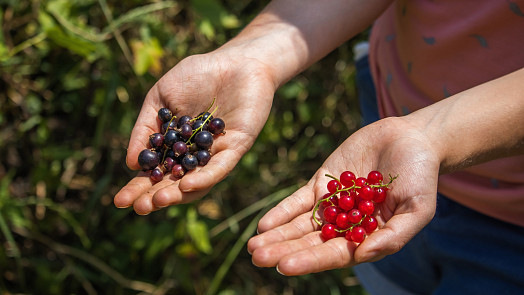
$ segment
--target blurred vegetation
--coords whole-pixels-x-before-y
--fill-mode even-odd
[[[0,0],[0,248],[0,293],[55,294],[364,294],[349,269],[289,278],[280,275],[273,269],[260,269],[253,266],[245,247],[246,240],[255,233],[257,221],[263,213],[310,178],[328,155],[358,126],[359,118],[353,79],[354,75],[351,52],[353,39],[278,90],[269,120],[252,150],[244,157],[232,173],[203,199],[195,203],[173,207],[145,216],[138,216],[130,209],[116,209],[112,204],[113,195],[136,174],[125,166],[125,153],[130,133],[146,92],[162,74],[186,56],[212,50],[236,34],[268,1],[216,0],[157,1],[152,0]]]

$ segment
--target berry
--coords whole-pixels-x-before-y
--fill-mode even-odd
[[[356,242],[356,243],[360,243],[364,241],[366,232],[365,231],[361,226],[357,226],[352,229],[352,230],[347,232],[346,237],[346,239],[350,240]],[[349,239],[348,238],[348,233],[349,235]]]
[[[208,163],[211,158],[211,155],[209,151],[205,150],[198,150],[194,155],[196,156],[199,165],[204,166]]]
[[[221,134],[224,131],[225,127],[225,122],[220,118],[215,118],[211,120],[210,120],[208,124],[208,131],[215,135]]]
[[[358,210],[360,210],[363,215],[369,215],[373,214],[375,207],[373,202],[369,200],[362,200],[358,205]]]
[[[372,200],[374,196],[374,191],[370,186],[366,185],[362,185],[361,187],[357,189],[358,196],[362,199],[365,200]]]
[[[367,234],[370,234],[375,231],[378,226],[378,223],[375,217],[371,216],[366,216],[362,221],[361,226],[363,227]]]
[[[350,187],[354,185],[354,180],[355,182],[356,178],[355,174],[349,171],[344,171],[340,176],[340,180],[341,184],[345,187]]]
[[[327,188],[330,193],[334,193],[338,190],[342,188],[342,187],[341,183],[337,180],[333,179],[334,180],[329,181],[327,185]]]
[[[186,123],[186,124],[181,125],[180,130],[180,135],[181,135],[183,139],[188,140],[191,136],[193,133],[193,129],[190,125]]]
[[[198,147],[204,149],[210,148],[213,143],[213,135],[208,131],[201,131],[196,134],[194,140]]]
[[[171,111],[167,108],[160,108],[158,112],[158,117],[160,120],[160,121],[164,123],[169,121],[172,119],[173,115]]]
[[[324,220],[329,223],[336,223],[336,219],[339,212],[338,207],[334,206],[328,206],[330,207],[326,207],[323,212]]]
[[[384,201],[386,197],[387,193],[387,189],[386,189],[382,187],[375,187],[374,190],[374,194],[373,201],[377,203],[380,203]]]
[[[154,133],[149,136],[149,142],[152,148],[157,148],[162,147],[162,146],[164,142],[164,136],[160,133]]]
[[[207,130],[208,125],[202,120],[196,120],[193,124],[193,130],[197,132],[204,130]]]
[[[349,195],[344,195],[343,197],[342,195],[338,201],[338,205],[342,210],[347,211],[352,210],[355,204],[355,199],[353,196]]]
[[[164,134],[165,134],[167,130],[172,130],[176,128],[176,122],[172,121],[168,121],[168,122],[163,123],[161,127],[161,133]]]
[[[332,224],[328,224],[330,223],[323,225],[321,229],[321,237],[326,241],[334,238],[337,237],[336,227]]]
[[[348,217],[351,223],[356,224],[360,222],[362,218],[362,213],[360,210],[356,209],[349,210]]]
[[[173,176],[177,177],[175,178],[180,178],[184,176],[185,172],[185,171],[182,165],[180,164],[175,164],[172,168],[171,172]]]
[[[361,187],[366,184],[367,180],[366,178],[360,177],[355,180],[355,186],[357,187]]]
[[[192,123],[190,123],[192,119],[190,116],[186,115],[183,116],[178,119],[177,127],[179,128],[184,124],[192,125],[190,124]]]
[[[213,115],[212,117],[211,113],[207,112],[203,112],[201,113],[196,117],[203,121],[205,121],[209,119],[209,120],[213,119]]]
[[[182,166],[187,170],[192,170],[196,168],[198,164],[198,161],[196,157],[190,154],[188,154],[184,156],[181,162]]]
[[[141,168],[145,170],[151,170],[155,168],[159,164],[161,159],[159,153],[154,150],[150,149],[145,149],[140,152],[140,153],[138,157],[138,162]]]
[[[174,143],[172,149],[176,158],[187,153],[188,151],[188,147],[186,143],[182,141],[179,141]]]
[[[351,224],[348,214],[346,212],[342,212],[338,214],[337,215],[336,220],[336,224],[339,228],[343,230],[349,228]]]
[[[173,170],[172,169],[175,164],[175,160],[172,158],[168,157],[164,160],[163,164],[164,170],[169,172],[169,171]]]
[[[383,179],[383,175],[378,171],[372,171],[368,174],[367,179],[369,184],[376,185],[381,183]]]
[[[168,130],[165,134],[164,138],[164,142],[167,147],[171,148],[173,145],[173,144],[182,140],[180,133],[174,130]]]
[[[153,182],[158,182],[162,180],[164,175],[161,169],[157,167],[151,171],[150,178]]]

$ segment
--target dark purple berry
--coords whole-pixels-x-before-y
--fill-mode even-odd
[[[175,164],[172,169],[171,172],[175,177],[180,178],[184,176],[185,172],[185,170],[181,164]]]
[[[187,153],[188,151],[188,147],[186,143],[182,141],[179,141],[175,143],[172,148],[173,151],[175,156],[178,157]]]
[[[149,136],[149,142],[152,148],[158,148],[162,146],[164,141],[164,136],[160,133],[154,133]]]
[[[153,182],[158,182],[162,180],[164,175],[161,169],[157,167],[151,171],[150,178]]]
[[[189,117],[191,116],[185,115],[181,117],[180,117],[177,124],[178,128],[179,128],[184,124],[192,125],[191,124],[191,119],[193,118]]]
[[[162,124],[161,129],[161,133],[164,134],[165,134],[167,130],[172,130],[176,128],[176,123],[173,119],[173,121],[169,121]]]
[[[213,118],[208,124],[208,131],[209,131],[213,134],[217,135],[222,133],[224,131],[225,127],[225,122],[220,118]]]
[[[180,136],[179,132],[178,132],[174,130],[168,130],[165,135],[164,138],[164,144],[168,147],[172,147],[174,143],[182,140],[181,136]]]
[[[199,148],[206,149],[210,147],[213,143],[213,135],[208,131],[204,131],[197,133],[195,136],[194,141],[197,145]]]
[[[161,158],[158,152],[155,151],[151,149],[145,149],[140,152],[140,153],[138,157],[138,162],[142,169],[147,170],[151,170],[155,168],[159,163]]]
[[[182,160],[181,165],[187,170],[192,170],[196,168],[198,164],[198,161],[196,157],[190,154],[187,154]]]
[[[205,130],[207,130],[208,126],[206,122],[205,124],[204,121],[200,120],[196,120],[193,124],[193,130],[194,130],[198,132]]]
[[[203,112],[201,113],[196,117],[203,121],[205,121],[209,119],[209,120],[213,119],[213,116],[208,112]]]
[[[164,160],[163,164],[165,172],[166,171],[171,171],[173,167],[176,163],[174,159],[169,157],[168,157]]]
[[[161,108],[158,112],[158,118],[159,118],[161,122],[165,123],[171,120],[173,115],[171,111],[167,108]]]
[[[195,153],[199,165],[204,166],[208,163],[211,158],[211,155],[209,151],[205,150],[200,150]]]
[[[189,145],[188,150],[189,153],[194,154],[197,150],[198,152],[198,147],[195,143],[191,143],[193,144]]]
[[[193,132],[193,128],[188,124],[183,124],[180,128],[180,133],[181,137],[185,139],[186,140],[190,138]]]

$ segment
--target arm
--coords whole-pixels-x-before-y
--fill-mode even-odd
[[[267,120],[276,88],[371,23],[385,8],[389,1],[366,1],[352,0],[346,1],[282,0],[273,2],[236,37],[218,49],[207,54],[191,56],[183,60],[162,77],[148,92],[132,132],[126,158],[127,165],[132,169],[139,170],[137,158],[140,151],[146,148],[148,136],[159,129],[156,117],[157,110],[165,106],[173,110],[177,109],[179,114],[198,114],[216,96],[217,115],[226,121],[227,135],[218,138],[212,148],[213,157],[207,165],[189,173],[179,180],[169,176],[154,184],[149,180],[146,173],[141,172],[117,193],[113,201],[117,207],[133,207],[138,214],[147,214],[162,207],[192,201],[205,195],[213,186],[227,175],[250,148]]]
[[[455,95],[404,117],[387,118],[366,126],[352,135],[331,155],[308,183],[267,213],[259,222],[259,235],[252,238],[248,243],[248,248],[256,265],[267,267],[276,266],[284,275],[297,275],[350,266],[363,262],[376,260],[398,251],[431,220],[435,212],[438,175],[497,158],[524,153],[524,86],[524,68],[513,73]],[[324,195],[328,179],[323,176],[327,173],[336,175],[345,170],[351,170],[362,176],[374,169],[399,176],[395,182],[386,202],[379,206],[377,218],[380,229],[372,234],[358,247],[342,238],[338,238],[323,242],[311,217],[311,211],[317,199]]]

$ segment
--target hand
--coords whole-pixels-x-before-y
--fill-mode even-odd
[[[213,186],[224,178],[234,167],[242,156],[251,147],[267,119],[276,87],[263,64],[254,59],[246,59],[229,49],[216,51],[208,54],[188,57],[182,61],[161,78],[152,88],[147,95],[131,135],[126,161],[130,168],[136,170],[140,169],[137,159],[140,151],[146,148],[149,135],[160,130],[157,113],[160,108],[167,107],[178,115],[187,115],[195,116],[206,109],[216,97],[213,109],[217,106],[216,117],[220,117],[226,122],[226,134],[217,137],[211,150],[213,156],[207,165],[187,173],[183,178],[177,179],[167,174],[163,180],[153,184],[146,172],[141,172],[117,193],[113,201],[117,207],[133,207],[138,214],[147,214],[159,208],[174,204],[190,202],[205,195]]]
[[[362,262],[376,260],[398,251],[431,220],[435,213],[439,162],[438,157],[424,134],[404,118],[389,118],[364,127],[348,138],[327,160],[307,184],[272,209],[259,221],[258,230],[259,234],[248,241],[248,250],[252,255],[253,264],[262,267],[277,267],[278,271],[285,275],[300,275],[351,266]],[[398,177],[392,184],[386,201],[378,205],[376,209],[379,229],[367,237],[359,246],[341,237],[324,242],[321,238],[318,226],[312,219],[312,210],[317,201],[327,192],[326,185],[330,179],[324,174],[338,175],[347,169],[359,176],[366,177],[368,172],[375,170],[381,171],[387,179],[388,173]]]

